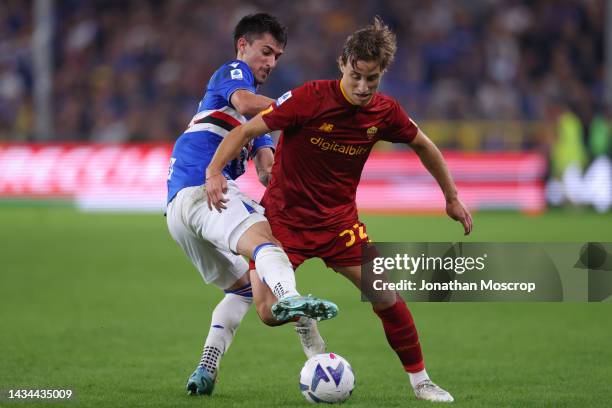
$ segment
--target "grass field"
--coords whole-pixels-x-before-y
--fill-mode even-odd
[[[291,327],[269,328],[262,325],[251,309],[221,367],[219,382],[212,398],[189,398],[184,391],[185,381],[199,359],[202,342],[208,328],[211,308],[222,296],[216,288],[204,286],[195,270],[169,236],[162,215],[82,214],[71,209],[38,207],[21,208],[0,206],[0,388],[69,388],[75,392],[74,400],[63,402],[41,402],[36,406],[135,407],[235,407],[308,406],[298,389],[298,373],[305,359]],[[566,407],[609,406],[612,399],[612,302],[598,303],[458,303],[444,304],[422,303],[411,305],[420,333],[430,375],[455,395],[455,406],[543,406]],[[430,406],[413,398],[406,377],[392,351],[388,348],[378,319],[350,285],[317,261],[310,261],[298,271],[298,285],[302,291],[337,301],[342,313],[335,320],[319,325],[330,349],[349,359],[357,377],[357,387],[346,407],[381,407]],[[472,241],[612,241],[612,216],[581,212],[559,212],[530,218],[513,213],[477,213]],[[416,217],[364,216],[370,235],[377,241],[463,241],[460,226],[442,217]],[[24,406],[4,399],[0,406]]]

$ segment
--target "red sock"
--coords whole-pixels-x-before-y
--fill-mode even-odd
[[[397,354],[404,368],[408,372],[417,372],[424,369],[424,362],[416,328],[411,314],[403,299],[398,296],[397,302],[392,306],[386,309],[379,311],[375,311],[381,320],[388,342],[391,347]]]

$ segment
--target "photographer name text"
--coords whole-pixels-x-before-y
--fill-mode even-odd
[[[381,291],[389,290],[406,291],[520,291],[530,293],[536,290],[536,284],[533,282],[503,282],[491,280],[480,280],[480,283],[472,282],[461,282],[456,280],[445,282],[431,282],[424,280],[420,280],[420,286],[417,282],[404,279],[397,282],[386,282],[383,280],[373,280],[373,286],[374,290]]]

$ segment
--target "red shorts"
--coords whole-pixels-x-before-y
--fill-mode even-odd
[[[270,223],[273,235],[281,243],[295,270],[305,261],[311,258],[321,258],[328,267],[341,266],[357,266],[366,263],[377,256],[374,247],[370,245],[371,241],[366,232],[365,224],[358,221],[344,230],[337,231],[300,229],[293,227],[288,227],[280,224]],[[251,259],[251,269],[255,269],[254,263]]]

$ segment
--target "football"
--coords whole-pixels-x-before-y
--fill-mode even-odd
[[[335,353],[325,353],[314,356],[307,360],[302,369],[300,375],[300,390],[307,400],[312,403],[340,403],[348,399],[354,389],[355,383],[355,378],[351,367],[347,360]]]

